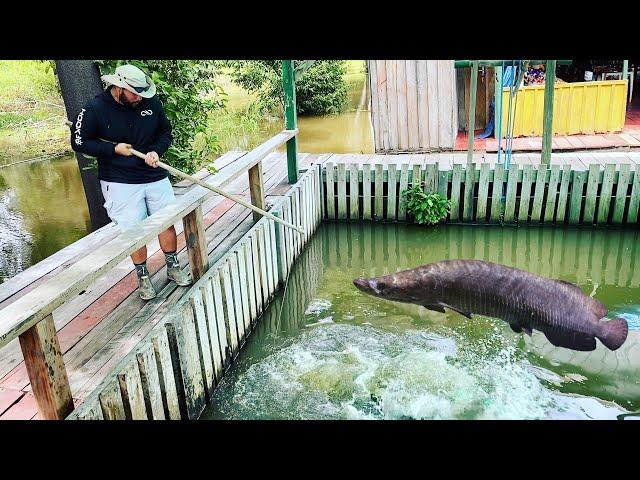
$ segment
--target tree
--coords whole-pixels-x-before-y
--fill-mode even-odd
[[[56,72],[68,119],[74,122],[84,105],[102,91],[102,84],[97,66],[90,60],[55,60]],[[86,168],[93,162],[78,151],[76,155],[79,166],[93,231],[111,222],[103,206],[105,201],[102,194],[96,170]]]

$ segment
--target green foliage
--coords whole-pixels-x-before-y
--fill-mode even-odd
[[[316,61],[302,60],[294,62],[294,67],[296,86],[296,92],[297,114],[329,114],[340,113],[346,104],[347,96],[347,87],[343,77],[346,71],[346,61],[322,60]],[[224,65],[231,68],[231,76],[234,82],[249,92],[258,96],[258,102],[261,108],[269,112],[274,112],[281,115],[284,109],[284,94],[282,84],[282,60],[241,60],[239,61],[226,61]]]
[[[425,193],[421,185],[415,185],[411,188],[402,192],[403,199],[406,203],[406,207],[408,211],[414,218],[417,224],[421,224],[434,225],[445,219],[451,208],[451,202],[439,193],[434,192],[429,194]]]
[[[163,157],[163,161],[182,171],[192,173],[212,160],[212,156],[220,152],[218,137],[207,133],[207,117],[210,112],[224,107],[226,100],[226,94],[214,81],[217,71],[216,61],[176,60],[98,60],[98,64],[102,74],[111,73],[121,64],[130,63],[140,68],[150,75],[157,88],[157,94],[172,125],[173,142]]]

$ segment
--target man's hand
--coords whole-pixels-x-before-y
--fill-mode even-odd
[[[146,154],[145,162],[150,166],[156,168],[158,167],[157,162],[159,161],[159,157],[157,153],[155,151],[151,151]]]
[[[131,149],[130,151],[131,145],[132,144],[124,143],[118,143],[115,147],[115,152],[120,155],[125,156],[131,156],[132,154]]]

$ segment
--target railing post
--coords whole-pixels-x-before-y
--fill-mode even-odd
[[[248,170],[251,201],[253,205],[261,209],[265,210],[265,206],[264,185],[262,167],[262,162],[258,162],[256,165]],[[253,217],[255,223],[263,216],[257,212],[253,212]]]
[[[203,219],[202,206],[200,205],[183,218],[184,232],[193,281],[195,282],[209,269],[206,243],[205,228]]]
[[[475,120],[477,93],[478,61],[473,61],[471,69],[470,88],[470,99],[469,112],[468,133],[469,137],[467,155],[467,162],[465,184],[464,197],[463,216],[464,220],[471,220],[473,212],[473,193],[475,178],[475,166],[473,160],[475,129]]]
[[[502,131],[502,99],[503,97],[502,66],[495,66],[495,84],[494,107],[494,114],[495,118],[494,125],[494,137],[500,139]]]
[[[52,315],[49,315],[19,336],[19,340],[33,393],[38,405],[39,411],[43,419],[51,420],[64,419],[73,411],[74,407],[72,396],[67,374]]]
[[[294,70],[292,60],[283,60],[282,69],[282,77],[285,105],[285,125],[287,130],[291,130],[297,128],[296,106]],[[287,141],[288,180],[290,184],[296,183],[298,179],[297,144],[297,136],[296,136]]]
[[[544,101],[543,126],[542,148],[541,157],[541,164],[546,165],[550,164],[552,149],[552,141],[553,131],[552,127],[553,115],[553,107],[554,91],[556,68],[556,60],[548,60],[546,64]]]

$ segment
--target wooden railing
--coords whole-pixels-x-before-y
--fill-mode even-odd
[[[73,400],[52,314],[55,309],[90,285],[94,280],[115,266],[134,251],[144,245],[182,218],[191,271],[195,282],[208,270],[208,263],[202,207],[203,203],[213,195],[209,190],[197,185],[194,189],[175,202],[143,221],[137,229],[123,233],[78,261],[74,264],[0,310],[0,349],[18,336],[34,395],[42,417],[46,419],[64,419],[73,409]],[[298,129],[283,131],[240,158],[232,166],[211,177],[210,185],[222,188],[246,172],[249,176],[251,203],[264,210],[265,204],[261,161],[270,153],[297,135]]]

